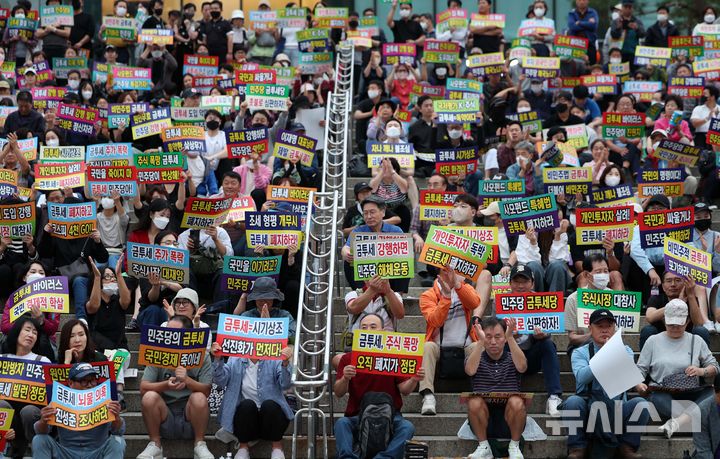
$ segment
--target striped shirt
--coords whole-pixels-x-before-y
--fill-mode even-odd
[[[520,392],[520,374],[517,370],[513,362],[511,354],[507,348],[498,360],[491,359],[487,352],[483,351],[477,371],[472,378],[472,388],[473,392]]]

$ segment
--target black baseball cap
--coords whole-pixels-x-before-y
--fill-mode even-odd
[[[607,309],[597,309],[591,314],[589,320],[589,324],[594,324],[603,320],[609,320],[613,323],[617,323],[616,322],[615,318],[611,311]]]
[[[704,202],[698,202],[694,204],[694,209],[695,213],[702,211],[706,211],[711,212],[711,210],[708,204]]]
[[[369,184],[368,182],[361,182],[354,185],[354,192],[356,196],[361,192],[365,190],[372,190],[372,188]]]
[[[520,275],[524,276],[530,280],[534,282],[534,278],[532,270],[524,264],[517,263],[511,270],[510,277],[511,280],[517,276]]]
[[[657,194],[652,196],[647,203],[647,207],[648,207],[653,204],[659,204],[666,208],[666,209],[670,209],[670,202],[667,196],[661,194]]]

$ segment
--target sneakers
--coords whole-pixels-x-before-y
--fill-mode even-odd
[[[248,449],[244,448],[240,448],[234,457],[234,459],[250,459],[250,457]]]
[[[709,331],[711,333],[716,333],[716,325],[712,321],[708,321],[703,324],[703,327]]]
[[[436,400],[433,394],[430,393],[423,396],[423,402],[421,410],[422,415],[436,415]]]
[[[670,418],[667,422],[658,428],[661,432],[664,432],[667,438],[670,439],[674,433],[679,430],[679,425],[678,421],[674,418]]]
[[[273,450],[272,448],[271,459],[285,459],[285,456],[282,449],[274,448]]]
[[[510,440],[508,450],[508,459],[524,459],[524,457],[521,451],[519,446],[519,442]]]
[[[163,452],[162,448],[158,446],[155,442],[151,441],[146,447],[137,457],[137,459],[163,459]]]
[[[135,318],[132,318],[129,323],[125,326],[126,331],[131,331],[133,332],[141,330]]]
[[[214,455],[208,450],[207,446],[205,441],[199,441],[195,444],[194,451],[194,459],[215,459]]]
[[[560,415],[559,406],[562,402],[562,400],[559,396],[555,395],[550,395],[547,401],[546,406],[546,413],[553,417],[559,417]]]
[[[476,450],[468,456],[468,459],[494,459],[492,451],[488,442],[483,440],[478,446]]]

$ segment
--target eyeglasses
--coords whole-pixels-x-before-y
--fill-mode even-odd
[[[187,307],[188,306],[192,306],[192,302],[188,300],[184,299],[179,299],[174,302],[174,305],[179,306]]]
[[[162,242],[161,245],[164,246],[170,246],[177,247],[179,246],[179,242],[175,241],[173,242]]]
[[[114,280],[118,278],[113,274],[105,274],[104,276],[103,274],[103,279],[106,280]]]

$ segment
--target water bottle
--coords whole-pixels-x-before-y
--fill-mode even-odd
[[[659,288],[657,286],[653,286],[652,288],[651,286],[651,290],[650,292],[651,296],[655,296],[659,295]]]

